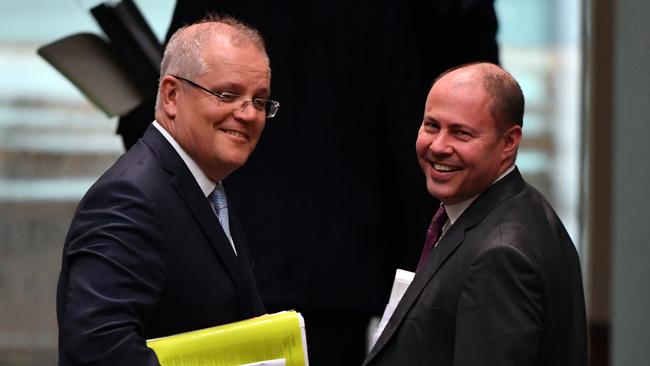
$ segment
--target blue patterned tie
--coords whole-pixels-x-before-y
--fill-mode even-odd
[[[229,224],[227,201],[224,188],[221,182],[218,182],[214,190],[209,197],[213,205],[215,211],[217,215],[219,221],[223,229],[231,244],[233,243],[233,241],[230,233]]]

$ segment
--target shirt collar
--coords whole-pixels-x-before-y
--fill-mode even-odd
[[[201,169],[198,165],[176,141],[163,126],[161,126],[158,122],[154,120],[153,125],[165,138],[172,146],[179,155],[186,165],[194,178],[199,185],[206,198],[215,188],[217,183],[210,180]]]
[[[480,193],[466,200],[450,205],[446,205],[444,206],[448,216],[449,220],[447,224],[445,225],[445,229],[450,226],[453,225],[462,214],[480,194]],[[494,184],[503,178],[510,173],[515,169],[515,165],[513,164],[496,179],[492,184]]]

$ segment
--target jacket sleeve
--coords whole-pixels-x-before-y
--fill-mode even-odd
[[[472,262],[460,294],[457,313],[454,355],[454,365],[477,365],[523,366],[536,364],[541,336],[543,315],[543,290],[541,277],[533,262],[517,249],[506,245],[499,245],[482,252]]]
[[[82,202],[71,226],[63,256],[63,267],[59,282],[57,303],[59,322],[59,351],[60,365],[159,365],[154,352],[145,346],[144,327],[150,314],[154,311],[163,287],[164,279],[163,261],[160,245],[162,234],[155,206],[143,190],[130,184],[113,182],[102,187],[94,187]]]

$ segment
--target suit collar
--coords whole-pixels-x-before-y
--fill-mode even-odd
[[[444,205],[449,218],[449,222],[450,226],[458,220],[462,214],[481,194],[476,195],[459,203],[448,205]],[[501,180],[515,170],[516,166],[513,164],[494,180],[493,185]]]
[[[401,299],[393,315],[368,356],[364,365],[372,360],[388,342],[403,321],[406,315],[431,279],[445,262],[463,242],[465,237],[465,232],[478,224],[497,206],[503,201],[522,191],[526,185],[516,167],[513,172],[507,175],[491,186],[484,192],[464,211],[456,222],[451,226],[446,234],[441,239],[431,253],[427,262],[420,272],[416,274],[413,281]]]
[[[171,145],[152,124],[144,133],[143,140],[151,149],[164,169],[168,171],[171,175],[169,183],[185,203],[188,209],[204,233],[222,261],[237,289],[239,296],[241,313],[244,318],[259,314],[262,310],[262,304],[254,284],[252,273],[248,267],[248,255],[246,251],[241,249],[245,246],[242,242],[243,236],[238,228],[233,236],[239,252],[245,257],[237,257],[233,251],[231,245],[207,199],[189,170],[181,158]],[[238,227],[231,211],[229,220]]]
[[[199,185],[203,193],[206,197],[212,193],[215,188],[216,183],[209,179],[193,158],[187,153],[167,130],[156,121],[154,120],[152,124],[163,136],[168,141],[184,162]]]
[[[491,186],[476,199],[459,220],[467,220],[466,229],[470,229],[476,225],[496,207],[503,201],[522,191],[526,185],[517,167],[513,171]]]

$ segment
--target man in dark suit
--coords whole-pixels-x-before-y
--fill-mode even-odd
[[[254,281],[248,249],[241,229],[225,196],[221,180],[245,163],[257,143],[267,118],[276,114],[278,103],[270,100],[270,71],[264,43],[256,31],[231,18],[205,20],[176,32],[167,46],[162,62],[155,120],[138,143],[118,160],[93,186],[81,201],[66,239],[57,296],[60,365],[159,365],[155,353],[144,344],[147,339],[213,326],[261,315],[264,309]]]
[[[548,203],[539,192],[525,183],[514,163],[522,132],[524,99],[518,84],[510,74],[493,64],[482,63],[468,65],[445,73],[435,82],[428,95],[423,122],[416,143],[417,157],[425,175],[428,192],[442,202],[442,234],[428,256],[424,249],[420,266],[382,334],[366,359],[364,365],[555,365],[587,365],[585,309],[580,267],[576,250],[562,224]],[[431,225],[432,237],[439,236],[439,229]]]

